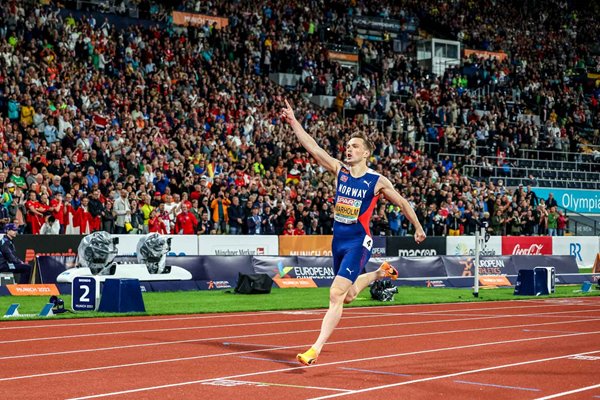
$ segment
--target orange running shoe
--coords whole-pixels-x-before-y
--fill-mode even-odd
[[[297,354],[297,360],[302,364],[307,366],[311,365],[315,363],[318,357],[318,353],[315,349],[311,347],[309,350],[303,353]]]
[[[383,262],[380,267],[379,269],[383,270],[385,273],[385,277],[389,277],[391,280],[395,280],[398,278],[399,274],[397,269],[387,262]]]

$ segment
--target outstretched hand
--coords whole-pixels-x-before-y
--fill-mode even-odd
[[[289,103],[286,98],[285,102],[285,106],[282,110],[281,118],[288,123],[291,124],[295,119],[294,111]]]

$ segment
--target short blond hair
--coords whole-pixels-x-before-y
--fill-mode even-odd
[[[354,138],[358,138],[362,140],[364,144],[368,151],[372,154],[375,149],[374,145],[373,144],[367,137],[364,133],[360,132],[356,132],[351,135],[351,139]]]

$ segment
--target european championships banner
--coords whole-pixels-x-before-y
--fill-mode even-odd
[[[240,274],[264,273],[269,275],[279,287],[325,287],[330,285],[335,277],[331,257],[273,256],[231,256],[227,257],[209,256],[167,257],[167,265],[173,265],[188,270],[192,276],[189,281],[161,281],[143,282],[145,290],[202,290],[227,289],[235,286]],[[435,256],[433,257],[396,257],[387,259],[399,270],[400,280],[406,279],[417,285],[430,284],[432,280],[473,278],[474,256]],[[578,273],[577,263],[574,256],[551,256],[514,255],[510,256],[490,256],[481,258],[480,275],[502,275],[515,276],[520,269],[531,269],[537,267],[554,267],[557,274],[571,274],[575,276],[586,277]],[[62,256],[37,256],[39,270],[44,284],[56,283],[56,277],[68,267],[74,267],[74,259]],[[365,270],[372,271],[379,267],[380,261],[370,260]],[[465,287],[471,285],[467,279],[451,285]],[[127,261],[131,262],[131,258],[118,257],[117,261]],[[570,284],[568,275],[562,282]]]

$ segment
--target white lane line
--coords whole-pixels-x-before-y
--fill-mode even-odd
[[[551,395],[543,397],[538,398],[535,400],[547,400],[566,396],[577,393],[594,389],[600,388],[600,384],[596,384],[596,385],[589,386],[569,391],[558,393]],[[593,397],[597,397],[599,396],[595,396]]]
[[[217,341],[233,339],[249,338],[319,332],[321,329],[310,329],[312,330],[281,331],[255,334],[191,339],[162,342],[155,342],[139,344],[83,349],[61,351],[8,356],[0,357],[0,360],[6,360],[37,357],[76,354],[91,352],[117,350],[189,343],[196,343],[208,341]],[[430,332],[390,336],[383,338],[373,337],[369,339],[361,339],[362,341],[367,340],[386,340],[390,338],[414,337],[432,335],[452,333],[459,333],[490,330],[546,326],[553,325],[583,323],[589,323],[587,319],[580,320],[558,321],[542,323],[500,326],[481,328],[435,332]],[[478,320],[500,319],[504,317],[493,316],[489,317],[440,320],[382,324],[362,326],[339,327],[335,330],[373,329],[373,328],[396,327],[414,325],[435,324],[453,322],[468,322]],[[225,342],[222,344],[226,346],[234,344],[249,346],[272,347],[268,345]],[[289,348],[301,347],[299,346],[293,346]]]
[[[273,362],[276,363],[295,364],[297,364],[297,361],[284,360],[280,359],[275,359],[260,357],[240,356],[239,357],[239,358],[244,359]]]
[[[228,318],[235,317],[249,317],[278,314],[285,314],[290,311],[261,311],[251,313],[247,312],[216,314],[205,314],[188,316],[157,318],[131,317],[113,317],[119,320],[107,320],[110,318],[103,318],[102,321],[86,322],[79,322],[75,323],[64,320],[57,320],[50,323],[46,323],[35,325],[20,325],[0,326],[0,330],[26,329],[74,327],[87,326],[132,324],[195,320]],[[471,306],[475,304],[481,304],[483,307],[447,310],[448,312],[475,311],[533,308],[546,307],[562,307],[566,304],[538,304],[526,306],[488,307],[492,302],[482,302],[478,303],[470,302],[454,302],[452,303],[422,304],[402,305],[394,305],[359,307],[347,307],[344,312],[352,313],[353,310],[361,310],[384,309],[388,310],[399,309],[404,309],[413,307],[420,308],[443,307],[451,305],[454,306]],[[447,311],[442,310],[420,311],[404,313],[394,313],[400,315],[421,315],[425,313],[443,313]],[[513,300],[493,302],[493,305],[522,303],[535,301],[523,299],[524,300]],[[307,311],[324,314],[327,309],[311,309],[302,311]]]
[[[211,314],[206,314],[183,317],[150,318],[136,317],[114,317],[121,320],[108,320],[113,317],[101,318],[93,318],[96,319],[105,319],[108,321],[90,322],[79,322],[81,323],[65,322],[68,320],[57,320],[50,324],[13,326],[0,327],[0,330],[25,329],[52,328],[66,328],[86,326],[109,325],[167,322],[178,321],[191,321],[207,319],[211,320],[216,319],[238,317],[252,317],[272,314],[272,312],[260,311],[262,312],[247,312],[233,313]],[[315,310],[324,313],[326,310]],[[32,322],[30,321],[21,321],[24,322]]]
[[[481,343],[459,346],[416,351],[355,359],[317,364],[307,367],[294,367],[248,373],[222,377],[183,382],[139,388],[113,392],[104,393],[69,399],[70,400],[80,400],[114,396],[124,394],[136,393],[153,390],[184,386],[197,384],[218,379],[231,379],[285,372],[308,368],[319,368],[343,364],[392,358],[457,350],[498,345],[545,340],[587,335],[595,335],[600,334],[600,331],[580,333],[568,335],[558,335],[543,337],[511,340]],[[432,380],[478,372],[500,368],[497,366],[478,370],[468,371],[442,376],[421,379],[416,381],[409,381],[400,384],[414,383],[422,381]],[[600,350],[583,353],[577,353],[545,359],[538,361],[530,361],[506,365],[501,368],[514,365],[524,365],[530,363],[572,357],[570,356],[598,353]],[[381,387],[363,389],[362,391],[376,390],[378,388],[391,387],[395,385],[386,385]],[[362,392],[359,390],[354,390],[350,394]]]
[[[454,382],[464,384],[480,386],[494,387],[497,388],[509,389],[527,391],[534,391],[538,392],[542,390],[535,388],[518,387],[503,385],[486,383],[469,381],[459,380],[454,380]]]
[[[346,389],[333,388],[327,387],[319,387],[303,385],[284,384],[280,383],[262,382],[258,382],[242,380],[216,380],[203,383],[203,385],[226,386],[224,387],[233,386],[245,385],[260,386],[272,386],[293,388],[308,389],[320,390],[340,392],[347,392],[351,390]]]
[[[349,395],[360,394],[385,389],[408,385],[418,383],[425,382],[478,373],[520,366],[553,361],[570,357],[577,355],[600,353],[600,350],[583,353],[579,353],[562,356],[552,357],[507,364],[471,370],[448,374],[435,376],[407,381],[403,382],[379,386],[356,390],[349,392],[318,397],[309,399],[310,400],[321,400],[345,396]],[[595,386],[571,392],[576,392],[585,390],[600,386],[599,384]],[[546,397],[537,400],[554,398],[555,397]]]
[[[124,331],[106,332],[71,335],[60,335],[61,339],[66,339],[85,338],[101,336],[111,336],[131,334],[180,331],[210,329],[228,328],[244,326],[265,325],[274,325],[292,323],[321,322],[322,318],[274,321],[231,324],[216,325],[204,326],[206,325],[196,326],[171,328],[147,329]],[[391,314],[388,316],[455,316],[464,317],[465,321],[490,318],[537,317],[555,317],[560,314],[567,313],[588,313],[596,310],[582,310],[578,311],[549,312],[534,314],[517,314],[513,315],[507,314],[496,315],[478,314],[458,314],[439,312],[436,314],[405,313]],[[31,338],[0,341],[0,345],[27,342],[55,340],[55,336],[44,335],[43,337],[35,337]],[[382,316],[376,315],[370,315],[350,316],[344,317],[344,321],[356,319],[371,318],[378,318]],[[563,316],[563,318],[575,318],[600,319],[600,317]],[[425,323],[431,321],[425,321],[417,323]]]
[[[357,368],[341,367],[339,367],[339,369],[359,372],[363,372],[371,374],[389,375],[396,376],[409,377],[412,375],[391,372],[374,370]]]

